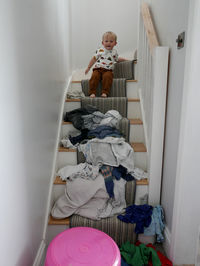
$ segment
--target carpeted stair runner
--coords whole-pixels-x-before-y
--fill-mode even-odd
[[[110,110],[116,110],[120,113],[122,117],[127,117],[127,98],[125,97],[115,97],[101,98],[97,97],[95,98],[85,97],[81,99],[81,107],[85,107],[89,105],[92,105],[96,107],[100,112],[105,113]]]
[[[113,72],[114,74],[114,78],[119,78],[132,79],[136,78],[134,76],[134,61],[135,61],[137,60],[133,60],[131,61],[126,61],[115,64]]]
[[[109,96],[110,97],[126,97],[126,80],[125,78],[122,78],[118,79],[113,79],[113,81]],[[89,80],[82,80],[81,82],[82,90],[85,95],[85,96],[89,96]],[[101,89],[102,85],[101,82],[100,82],[98,87],[96,91],[96,96],[99,97],[101,96]]]
[[[134,79],[134,61],[125,61],[115,65],[113,85],[111,89],[110,96],[112,97],[105,98],[97,97],[95,98],[85,97],[81,99],[81,107],[85,107],[88,105],[92,105],[96,107],[100,112],[105,113],[110,110],[117,110],[123,117],[119,124],[119,129],[122,133],[124,137],[127,142],[129,141],[130,122],[127,118],[127,109],[126,86],[126,79]],[[135,242],[136,238],[136,235],[134,231],[136,225],[132,224],[127,224],[121,221],[115,216],[108,218],[104,218],[98,221],[89,219],[78,215],[73,215],[70,219],[70,227],[82,226],[86,226],[95,228],[101,230],[111,236],[119,246],[127,241]],[[136,183],[135,181],[130,181],[126,183],[125,195],[127,206],[134,204],[135,197]],[[81,85],[82,85],[82,89],[85,95],[88,96],[89,86],[89,80],[82,80]],[[85,159],[83,153],[77,150],[77,162],[80,163],[85,162]],[[100,96],[100,92],[101,84],[97,91],[97,96]]]

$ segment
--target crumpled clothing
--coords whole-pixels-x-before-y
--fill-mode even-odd
[[[144,229],[144,235],[156,235],[156,238],[157,242],[163,242],[164,240],[163,231],[165,227],[164,222],[164,212],[162,206],[158,205],[154,207],[153,210],[151,218],[151,223],[148,227]]]
[[[61,141],[64,147],[70,147],[69,144],[70,143],[72,147],[77,147],[82,141],[94,138],[98,138],[102,139],[109,136],[114,137],[121,137],[122,135],[119,130],[109,126],[101,125],[103,126],[99,126],[93,130],[83,129],[80,131],[82,132],[75,136],[72,136],[70,133],[68,138],[68,136],[65,136]],[[66,146],[67,145],[69,146]]]
[[[150,243],[146,245],[146,247],[150,247],[154,249],[154,251],[155,249],[160,260],[161,264],[161,266],[173,266],[172,262],[165,256],[159,251],[156,250],[156,248]],[[148,266],[154,266],[151,260],[148,264]],[[136,243],[137,246],[137,242],[139,242],[138,240]]]
[[[63,147],[75,149],[77,145],[75,144],[77,143],[72,143],[69,138],[69,136],[76,137],[80,135],[80,131],[78,130],[72,130],[74,131],[69,131],[67,135],[66,135],[61,139],[61,143]]]
[[[61,195],[56,201],[51,211],[52,216],[56,218],[63,218],[68,217],[75,213],[84,217],[96,220],[100,220],[102,218],[110,217],[116,214],[122,213],[126,206],[125,195],[125,185],[126,181],[122,180],[116,181],[114,189],[114,198],[110,200],[106,190],[103,176],[100,173],[95,180],[89,179],[77,178],[72,181],[69,181],[66,183],[65,194]]]
[[[110,125],[112,127],[117,127],[119,123],[122,118],[122,117],[118,111],[116,110],[110,110],[106,112],[104,118],[101,122],[100,125]]]
[[[66,135],[61,141],[61,142],[63,146],[63,147],[67,148],[76,149],[78,145],[79,144],[72,144],[72,143],[68,137]]]
[[[125,192],[125,187],[126,181],[122,179],[118,180],[113,180],[114,186],[114,197],[111,198],[107,201],[102,209],[103,210],[99,210],[98,215],[99,218],[103,218],[110,217],[116,214],[122,213],[126,207]]]
[[[76,178],[80,177],[86,179],[93,179],[93,180],[98,176],[99,172],[99,168],[100,167],[91,165],[86,162],[85,163],[81,163],[77,165],[68,165],[60,169],[57,173],[61,178],[63,180],[73,180]]]
[[[108,165],[102,165],[99,169],[105,180],[106,179],[114,177],[112,175],[112,173],[113,167]]]
[[[129,223],[136,223],[135,231],[137,234],[144,233],[144,228],[149,226],[151,222],[151,218],[153,206],[145,204],[143,205],[137,205],[133,204],[133,205],[127,207],[125,213],[125,215],[118,215],[118,217],[117,218],[124,222]]]
[[[132,173],[131,173],[134,177],[135,179],[139,180],[148,178],[148,176],[147,172],[146,172],[143,170],[139,168],[135,167]]]
[[[118,111],[114,110],[109,110],[104,114],[99,111],[93,112],[92,114],[84,115],[82,117],[84,121],[84,128],[86,128],[90,130],[92,130],[101,125],[108,125],[112,127],[117,127],[119,123],[122,118]]]
[[[71,136],[70,134],[69,139],[70,140],[72,144],[77,146],[79,143],[88,138],[88,129],[83,129],[82,131],[81,129],[81,134],[80,134],[76,136]]]
[[[85,144],[80,144],[78,147],[79,151],[83,152],[87,162],[94,165],[100,165],[104,164],[112,166],[117,166],[121,165],[125,167],[126,168],[128,172],[132,172],[134,169],[134,152],[132,148],[129,144],[125,142],[124,138],[119,138],[107,137],[103,139],[99,139],[95,138],[91,140],[90,140]]]
[[[88,218],[99,220],[98,214],[100,210],[104,207],[109,197],[107,193],[105,188],[104,179],[100,173],[95,180],[89,179],[77,178],[72,181],[66,182],[65,193],[58,198],[54,204],[51,212],[52,216],[59,219],[68,217],[75,213]]]
[[[96,128],[96,127],[100,125],[101,120],[104,118],[104,114],[99,111],[96,111],[91,114],[87,115],[83,115],[82,117],[84,121],[84,128],[86,128],[90,130],[92,130]]]
[[[72,122],[72,123],[75,128],[79,130],[84,129],[84,121],[82,117],[84,115],[92,114],[94,112],[99,110],[95,107],[90,105],[85,106],[87,107],[82,108],[78,108],[68,112],[67,111],[64,117],[64,121],[68,122]]]
[[[100,170],[101,173],[104,178],[105,182],[105,184],[107,192],[108,193],[110,198],[113,198],[114,196],[114,185],[112,173],[113,167],[111,166],[106,165],[102,165],[99,170]]]
[[[119,180],[121,178],[125,179],[127,181],[131,181],[135,179],[132,175],[133,174],[127,173],[127,169],[121,165],[117,166],[119,167],[113,167],[112,173],[113,177],[114,175],[116,179]]]
[[[101,139],[102,139],[109,136],[112,137],[122,137],[122,133],[117,129],[110,126],[105,125],[101,125],[92,130],[89,130],[88,134],[88,138],[96,138],[94,137]]]
[[[152,261],[153,266],[161,266],[161,262],[158,256],[156,251],[151,247],[148,247],[143,244],[141,244],[137,246],[133,244],[132,244],[128,241],[125,243],[121,245],[120,251],[121,255],[129,265],[136,266],[141,266],[148,265],[149,261]]]

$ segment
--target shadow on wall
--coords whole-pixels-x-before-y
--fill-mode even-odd
[[[20,256],[16,265],[32,265],[34,259],[42,239],[44,222],[48,193],[57,134],[59,112],[61,100],[63,96],[64,84],[60,81],[65,80],[63,68],[63,39],[61,39],[61,33],[58,17],[58,6],[57,2],[51,1],[23,1],[12,1],[11,21],[13,37],[12,51],[13,55],[12,62],[14,76],[15,86],[10,93],[10,96],[17,107],[16,114],[13,114],[13,118],[19,122],[16,129],[10,128],[12,138],[16,135],[15,141],[20,141],[19,150],[13,152],[11,159],[15,157],[19,162],[22,172],[15,173],[15,177],[19,179],[15,190],[18,190],[13,197],[14,202],[16,196],[15,211],[19,214],[16,218],[15,223],[10,232],[14,237],[11,234],[9,239],[13,239],[11,245],[11,249],[15,250],[15,254],[12,259],[20,253]],[[10,211],[13,207],[7,206]],[[8,201],[6,204],[11,205]]]

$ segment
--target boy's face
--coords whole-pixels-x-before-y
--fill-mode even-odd
[[[110,35],[106,35],[105,37],[104,35],[104,38],[102,42],[102,43],[105,49],[106,48],[108,50],[112,50],[113,48],[117,43],[114,36]]]

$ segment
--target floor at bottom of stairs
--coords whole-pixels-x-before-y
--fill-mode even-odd
[[[166,254],[163,248],[162,244],[158,243],[155,243],[154,245],[157,251],[159,251],[164,255],[166,256]],[[48,248],[48,244],[45,248],[41,261],[40,266],[44,266],[45,265],[45,261],[46,253]],[[194,266],[192,265],[187,265],[190,266]],[[179,266],[181,266],[180,264]],[[185,266],[184,264],[183,266]]]
[[[44,266],[45,265],[46,251],[47,253],[48,244],[45,248],[41,261],[39,266]]]

